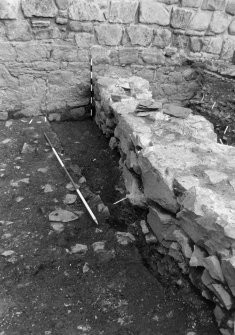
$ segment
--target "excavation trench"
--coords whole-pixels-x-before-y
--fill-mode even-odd
[[[213,305],[205,301],[180,270],[170,257],[166,257],[158,252],[156,241],[147,243],[140,225],[140,221],[146,219],[146,210],[131,205],[128,200],[115,205],[113,203],[124,197],[126,193],[124,184],[119,166],[120,155],[117,150],[111,150],[108,145],[109,141],[102,133],[92,119],[88,119],[83,121],[73,122],[52,123],[51,126],[59,138],[67,156],[71,158],[71,163],[76,164],[80,166],[89,186],[93,192],[100,195],[105,204],[109,207],[110,212],[110,216],[106,221],[111,230],[130,232],[136,237],[136,246],[142,262],[138,266],[140,270],[144,265],[151,274],[155,288],[163,292],[165,302],[169,303],[173,302],[171,311],[166,312],[167,324],[163,329],[157,327],[152,333],[149,329],[149,334],[181,334],[214,335],[219,333],[214,322],[213,313]],[[133,269],[133,278],[139,274]],[[159,305],[150,307],[157,311]],[[134,325],[129,329],[130,335]],[[177,310],[185,312],[178,314]],[[161,299],[159,295],[159,304],[161,304]],[[136,330],[133,334],[139,334]],[[160,315],[155,318],[161,319]],[[144,290],[141,294],[145,295]],[[186,325],[189,321],[190,326]]]

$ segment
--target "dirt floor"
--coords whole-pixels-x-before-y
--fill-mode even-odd
[[[109,150],[107,141],[91,120],[80,122],[53,124],[53,128],[41,117],[36,117],[30,123],[29,119],[14,120],[0,123],[0,228],[1,232],[0,257],[0,335],[7,335],[99,335],[219,335],[212,314],[212,309],[188,286],[171,287],[171,282],[166,286],[155,278],[152,272],[145,266],[142,258],[141,239],[134,227],[145,213],[135,209],[125,202],[115,206],[111,203],[123,197],[124,191],[118,168],[118,154]],[[68,181],[47,144],[43,135],[45,130],[61,154],[66,165],[81,188],[99,220],[98,228],[87,214],[79,200],[69,205],[64,203],[65,194],[76,194],[66,188]],[[75,213],[78,218],[72,222],[49,221],[49,213],[60,208]],[[99,195],[110,210],[111,216],[108,220],[96,211],[94,205]],[[136,240],[127,239],[128,245],[121,245],[116,236],[117,232],[125,232],[131,228]],[[96,252],[92,243],[105,242],[103,251]],[[80,252],[78,244],[82,244],[84,253]],[[54,130],[57,134],[62,146],[55,135]],[[87,182],[81,177],[81,173],[86,178]]]

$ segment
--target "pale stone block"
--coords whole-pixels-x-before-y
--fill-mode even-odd
[[[231,17],[227,14],[221,11],[215,11],[213,14],[209,29],[210,29],[210,31],[216,34],[219,34],[224,32],[228,27],[231,20]]]
[[[88,33],[83,32],[79,33],[76,33],[75,36],[75,40],[78,47],[79,48],[90,48],[95,42],[94,35]]]
[[[94,29],[93,24],[91,22],[83,23],[85,22],[73,21],[69,21],[69,27],[71,31],[80,32],[93,33]]]
[[[98,4],[96,1],[78,0],[71,0],[69,7],[69,17],[71,20],[86,21],[99,21],[101,22],[105,20],[104,17],[103,13]]]
[[[153,34],[153,29],[146,26],[138,25],[132,25],[126,29],[128,34],[132,45],[135,45],[146,46],[150,44],[152,40]]]
[[[17,19],[17,17],[20,5],[20,0],[1,0],[0,7],[0,19]]]
[[[25,20],[18,20],[14,21],[10,21],[6,23],[6,34],[9,40],[12,41],[28,41],[32,39],[32,33],[31,28],[27,21]]]
[[[22,9],[26,17],[31,17],[35,16],[40,17],[55,17],[58,11],[58,10],[53,0],[29,0],[31,1],[26,0],[22,0]]]
[[[95,32],[96,30],[98,40],[101,45],[108,45],[112,46],[119,45],[121,41],[123,32],[121,26],[115,24],[111,25],[105,24],[103,25],[102,25],[95,27]]]
[[[172,35],[170,30],[165,28],[156,28],[154,32],[155,34],[153,42],[153,45],[158,47],[163,48],[167,47],[171,42],[171,37]]]
[[[141,56],[144,61],[145,62],[149,64],[153,64],[160,65],[165,63],[165,57],[162,51],[156,48],[147,48],[142,51]]]
[[[49,46],[40,42],[35,42],[34,41],[30,42],[20,43],[15,46],[15,49],[17,57],[17,61],[22,62],[27,62],[40,61],[47,58],[49,55]]]
[[[202,0],[182,0],[181,3],[182,3],[182,7],[190,7],[197,8],[201,6]]]
[[[228,0],[228,2],[226,8],[226,12],[232,15],[235,15],[235,0]]]
[[[109,50],[103,47],[99,46],[92,46],[91,51],[92,58],[93,62],[95,65],[100,64],[109,64],[110,61],[109,54],[110,53]]]
[[[235,35],[235,19],[233,19],[229,26],[229,34],[231,35]]]
[[[8,42],[0,42],[0,61],[5,62],[14,61],[16,59],[16,55],[14,47]]]
[[[230,294],[226,291],[222,285],[218,284],[212,284],[212,285],[214,292],[217,297],[226,308],[228,310],[230,310],[233,304],[232,298],[231,298]]]
[[[228,175],[222,172],[221,172],[214,170],[205,170],[205,173],[208,178],[210,182],[210,183],[214,184],[219,183],[223,181],[227,181],[228,179]]]
[[[211,19],[212,13],[207,11],[198,11],[193,17],[188,27],[188,29],[193,30],[199,31],[203,31],[207,30],[208,27],[210,23]]]
[[[140,191],[140,187],[138,179],[124,166],[123,169],[123,177],[126,189],[127,189],[128,194],[128,198],[133,205],[144,206],[145,204],[145,199],[144,194]]]
[[[193,13],[192,11],[182,8],[175,8],[174,10],[173,8],[171,19],[171,26],[174,28],[182,29],[186,29],[187,28]]]
[[[224,38],[224,42],[222,50],[221,57],[223,59],[231,60],[232,59],[235,48],[235,36],[229,36],[226,38]]]
[[[78,61],[78,51],[76,47],[67,45],[53,45],[52,53],[51,56],[54,60],[61,61],[74,62]]]
[[[203,41],[203,46],[202,51],[213,54],[220,54],[222,48],[223,42],[223,37],[219,36],[217,37],[206,37]]]
[[[68,8],[69,4],[69,0],[55,0],[56,4],[60,10],[66,10]]]
[[[135,19],[139,2],[138,0],[111,0],[110,6],[109,17],[109,22],[122,23],[131,23],[135,22]]]
[[[153,0],[141,0],[140,3],[140,22],[143,23],[149,23],[158,24],[164,26],[165,26],[169,25],[170,21],[170,14],[169,12],[164,5],[160,4]]]
[[[202,7],[202,9],[214,11],[215,10],[223,10],[225,8],[226,2],[227,1],[221,0],[203,0]]]

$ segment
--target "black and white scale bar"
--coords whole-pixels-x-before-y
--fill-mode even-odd
[[[93,116],[93,64],[92,59],[91,57],[90,66],[90,90],[91,88],[90,96],[90,100],[91,112],[91,116]]]

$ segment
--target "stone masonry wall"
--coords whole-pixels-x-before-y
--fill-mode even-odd
[[[196,72],[187,65],[187,59],[195,60],[218,59],[231,63],[235,44],[235,0],[230,0],[1,0],[0,5],[0,118],[5,119],[10,115],[31,115],[69,110],[89,103],[89,62],[92,54],[95,74],[117,73],[122,76],[137,75],[150,81],[154,97],[172,100],[186,100],[191,98],[198,87]]]
[[[149,84],[146,80],[136,77],[123,78],[99,77],[95,88],[96,122],[110,140],[110,148],[118,148],[121,155],[120,163],[129,200],[136,205],[148,207],[147,223],[157,238],[157,249],[159,253],[176,262],[179,268],[201,292],[203,297],[213,301],[215,305],[214,314],[222,335],[234,335],[235,327],[235,170],[235,147],[219,144],[215,133],[212,124],[200,115],[194,115],[190,109],[152,99]]]

